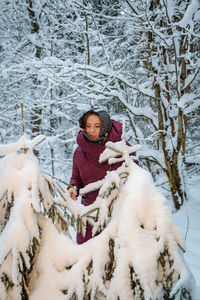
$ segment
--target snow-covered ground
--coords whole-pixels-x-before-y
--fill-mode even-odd
[[[200,290],[200,177],[198,176],[192,180],[193,183],[190,188],[188,194],[188,202],[184,206],[178,213],[174,214],[174,219],[178,227],[182,233],[185,239],[186,243],[186,252],[184,256],[187,263],[190,269],[194,276],[199,290]],[[200,292],[199,295],[200,297]]]

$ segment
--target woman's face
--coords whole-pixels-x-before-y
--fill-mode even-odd
[[[89,115],[86,120],[86,125],[85,130],[87,134],[91,139],[96,140],[99,138],[100,131],[101,127],[101,121],[99,116],[92,114],[93,115]]]

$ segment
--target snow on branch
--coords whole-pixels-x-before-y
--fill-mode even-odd
[[[193,28],[193,17],[197,10],[198,10],[199,6],[199,5],[198,1],[194,0],[188,5],[188,6],[183,17],[177,24],[178,25],[181,27],[186,28],[189,24],[191,28],[192,30]]]
[[[135,299],[168,299],[175,297],[181,298],[186,294],[190,300],[194,286],[193,277],[186,265],[182,253],[185,249],[185,243],[173,220],[170,210],[166,204],[166,200],[157,190],[150,173],[137,165],[128,154],[140,149],[139,144],[133,147],[127,146],[124,139],[121,143],[108,143],[107,148],[113,152],[102,156],[110,160],[119,154],[124,157],[124,161],[118,169],[108,172],[103,180],[86,187],[80,192],[88,192],[92,189],[99,188],[99,193],[95,202],[87,207],[77,203],[69,197],[69,193],[57,184],[55,180],[41,173],[38,160],[30,150],[20,154],[14,153],[8,155],[1,160],[0,167],[0,206],[1,218],[0,227],[1,231],[0,240],[0,299],[8,295],[11,300],[20,299],[22,295],[31,300],[69,300],[75,297],[80,300],[90,296],[90,300],[111,299],[115,300],[120,299],[133,300],[133,294]],[[67,207],[84,226],[88,221],[93,227],[93,238],[84,244],[78,245],[72,240],[60,223],[64,223],[66,216],[61,207]],[[55,197],[53,201],[50,190]],[[58,200],[59,194],[63,200]]]
[[[6,145],[0,145],[0,155],[4,155],[21,150],[33,149],[36,145],[40,144],[45,138],[45,136],[41,135],[40,135],[31,140],[26,139],[26,136],[22,136],[17,142],[8,144]]]
[[[38,260],[38,267],[39,275],[34,290],[31,294],[30,300],[36,300],[42,295],[44,300],[54,299],[61,300],[69,300],[75,294],[79,300],[83,300],[86,295],[90,295],[92,299],[122,299],[133,300],[133,293],[136,299],[163,299],[172,297],[176,294],[180,299],[183,292],[190,293],[194,285],[193,278],[184,261],[180,249],[185,249],[184,241],[173,220],[165,199],[156,189],[151,174],[138,166],[130,159],[128,168],[124,165],[120,166],[121,170],[118,174],[114,171],[108,173],[104,181],[98,182],[98,187],[102,184],[98,197],[88,210],[95,206],[99,205],[99,215],[100,223],[93,223],[95,230],[100,229],[101,233],[82,245],[76,245],[69,238],[58,232],[50,221],[45,220],[42,241],[42,248]],[[126,180],[123,184],[119,176],[125,166],[127,174]],[[104,218],[111,203],[112,203],[108,222]]]
[[[28,279],[26,274],[31,272],[34,261],[40,242],[40,229],[38,225],[37,215],[49,211],[52,206],[51,196],[44,178],[41,173],[38,160],[34,155],[30,149],[25,152],[21,153],[14,152],[7,155],[0,161],[0,249],[0,277],[5,279],[7,283],[4,286],[0,280],[0,291],[5,292],[5,287],[6,286],[8,291],[12,291],[12,286],[20,286],[19,293],[24,285],[24,289]],[[3,149],[3,153],[21,149],[33,147],[44,139],[39,137],[28,144],[24,137],[14,145],[9,145]]]
[[[111,160],[111,158],[122,158],[121,161],[125,160],[124,159],[123,154],[123,150],[122,145],[123,141],[120,141],[115,143],[111,142],[107,142],[106,144],[106,148],[104,152],[100,155],[100,163],[104,163],[105,161],[109,160],[109,162],[115,163],[118,161],[114,160],[116,161]],[[128,155],[129,154],[133,153],[141,149],[141,145],[137,145],[133,146],[127,146]],[[137,160],[137,157],[133,156],[132,157],[133,160]]]

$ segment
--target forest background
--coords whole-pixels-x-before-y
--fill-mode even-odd
[[[102,106],[107,109],[112,117],[120,121],[125,117],[127,129],[127,138],[131,144],[142,144],[142,149],[139,154],[140,165],[150,171],[157,186],[167,198],[174,211],[180,210],[184,204],[190,200],[189,191],[192,184],[199,182],[200,142],[199,138],[200,112],[199,106],[200,66],[200,42],[199,38],[200,24],[199,2],[195,0],[187,1],[136,1],[107,1],[78,1],[49,0],[45,1],[19,0],[2,0],[0,4],[0,90],[0,139],[2,144],[10,143],[17,140],[24,132],[30,139],[40,134],[46,135],[46,139],[36,153],[44,171],[67,182],[71,176],[72,157],[76,144],[76,136],[79,130],[77,121],[83,112],[94,106]]]

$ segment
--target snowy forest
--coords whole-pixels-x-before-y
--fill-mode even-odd
[[[189,188],[195,183],[200,184],[200,139],[199,135],[200,117],[200,8],[199,0],[66,0],[0,0],[0,7],[0,107],[0,296],[0,300],[29,300],[105,299],[110,300],[149,299],[199,299],[194,296],[195,284],[193,276],[184,259],[185,245],[184,240],[173,220],[173,214],[182,210],[185,204],[190,202]],[[73,153],[76,147],[76,136],[79,131],[78,118],[91,107],[104,107],[114,119],[123,123],[124,130],[120,144],[107,144],[101,159],[111,164],[119,160],[124,163],[118,170],[108,173],[104,180],[81,190],[83,194],[90,190],[100,189],[99,195],[91,207],[86,207],[70,198],[67,188],[71,174]],[[83,245],[77,245],[71,235],[71,227],[76,231],[84,231],[84,225],[89,218],[95,233],[102,232]],[[128,154],[135,150],[139,165]],[[125,140],[129,142],[131,146],[126,145]]]

